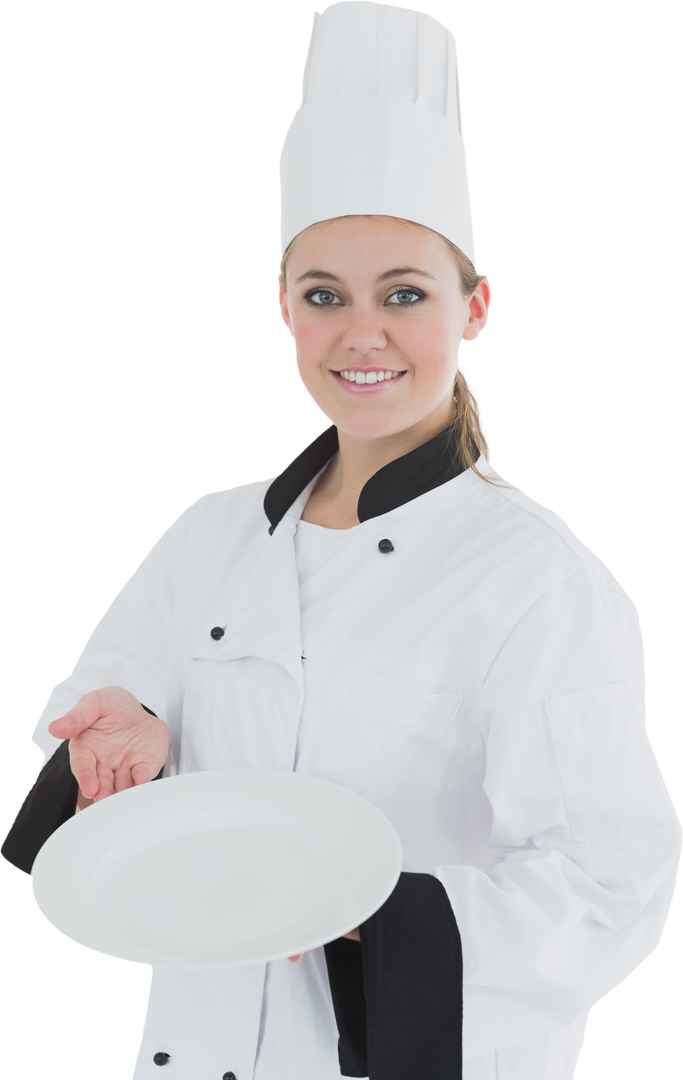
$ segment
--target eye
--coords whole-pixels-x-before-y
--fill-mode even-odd
[[[414,308],[416,303],[425,299],[425,293],[418,293],[416,288],[407,288],[403,285],[400,285],[390,294],[389,299],[393,296],[401,296],[407,294],[412,294],[418,298],[414,303],[392,303],[391,308]]]
[[[313,303],[310,297],[316,295],[316,293],[320,293],[324,296],[330,296],[334,299],[337,293],[331,293],[329,288],[311,288],[304,298],[309,302],[312,308],[332,308],[336,306],[331,303]]]
[[[405,285],[397,285],[386,299],[390,300],[393,296],[406,295],[411,295],[418,298],[410,303],[390,303],[389,308],[416,308],[418,304],[425,299],[425,294],[416,288],[410,288]],[[329,288],[311,288],[304,298],[311,308],[333,308],[344,307],[336,303],[318,303],[310,298],[318,294],[339,299]]]

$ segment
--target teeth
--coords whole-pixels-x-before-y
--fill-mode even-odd
[[[366,372],[350,370],[343,370],[337,373],[347,381],[355,382],[359,384],[372,384],[378,382],[385,381],[397,378],[401,372],[393,371]]]

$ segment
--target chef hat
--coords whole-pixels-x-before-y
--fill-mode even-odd
[[[455,42],[451,33],[431,16],[403,8],[354,0],[334,4],[321,15],[316,13],[304,76],[303,101],[287,133],[280,163],[282,198],[282,250],[286,249],[297,233],[316,222],[345,215],[379,214],[403,218],[422,224],[448,238],[474,262],[474,253],[464,147],[462,142]]]

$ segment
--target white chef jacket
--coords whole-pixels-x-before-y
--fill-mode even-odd
[[[336,445],[328,430],[278,478],[202,497],[163,535],[97,626],[71,676],[55,689],[33,736],[50,756],[59,744],[45,729],[88,691],[107,684],[122,685],[169,724],[172,749],[163,774],[234,767],[295,770],[345,785],[371,801],[391,820],[402,842],[404,871],[434,874],[445,888],[462,938],[464,1080],[571,1080],[589,1008],[636,967],[656,946],[671,901],[681,843],[680,827],[645,733],[642,646],[635,608],[613,576],[556,515],[506,484],[482,456],[476,464],[492,485],[468,469],[443,482],[400,488],[411,454],[378,472],[363,490],[360,525],[338,532],[298,524],[306,500]],[[336,1027],[322,947],[293,964],[286,960],[229,970],[155,968],[135,1080],[164,1076],[205,1080],[338,1080]],[[170,1053],[166,1075],[152,1062],[157,1052]],[[390,553],[377,548],[381,539],[391,539]]]

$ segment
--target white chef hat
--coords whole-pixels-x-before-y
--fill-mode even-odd
[[[303,101],[287,133],[280,163],[282,202],[282,252],[300,231],[319,221],[346,215],[378,214],[403,218],[422,224],[447,237],[475,263],[464,147],[462,141],[455,42],[451,33],[435,19],[416,11],[359,0],[350,0],[329,6],[322,15],[316,13],[304,76]]]

